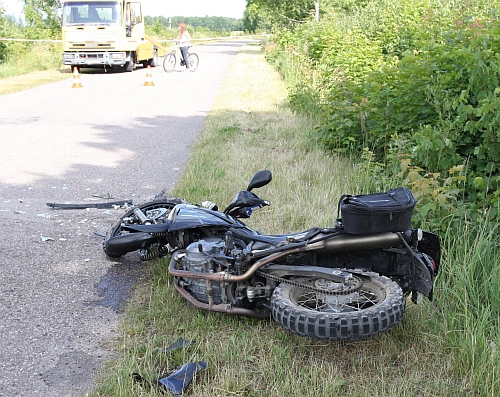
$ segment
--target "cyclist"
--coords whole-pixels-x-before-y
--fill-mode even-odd
[[[184,22],[180,22],[178,25],[179,29],[179,34],[177,38],[181,52],[182,57],[186,67],[185,71],[189,71],[190,65],[189,66],[188,53],[188,49],[191,45],[191,37]]]

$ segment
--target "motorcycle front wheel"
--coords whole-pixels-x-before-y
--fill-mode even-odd
[[[402,290],[398,284],[385,276],[381,276],[376,273],[364,273],[369,276],[371,280],[363,280],[362,286],[356,291],[343,295],[332,295],[314,291],[295,285],[281,284],[274,290],[271,301],[273,319],[284,328],[298,335],[320,340],[339,341],[355,340],[374,336],[380,333],[386,332],[395,326],[403,318],[406,300]],[[338,284],[324,279],[301,279],[295,280],[300,283],[318,287],[322,289],[338,288]]]
[[[151,224],[162,223],[168,216],[175,205],[184,202],[180,199],[166,198],[164,199],[159,199],[148,202],[141,205],[132,207],[126,211],[123,215],[114,222],[106,234],[103,244],[104,252],[110,257],[116,258],[122,256],[115,254],[107,249],[108,242],[110,238],[129,233],[123,230],[123,227],[129,225],[140,225],[141,223],[134,213],[135,208],[140,208]]]

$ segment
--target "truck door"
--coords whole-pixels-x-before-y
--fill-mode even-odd
[[[144,39],[145,29],[143,21],[142,14],[141,4],[137,2],[129,2],[131,3],[126,3],[125,18],[126,36],[135,39],[139,42]]]

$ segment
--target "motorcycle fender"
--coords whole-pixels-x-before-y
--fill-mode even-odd
[[[112,237],[107,241],[106,246],[106,251],[108,254],[120,256],[125,254],[129,252],[135,251],[149,246],[157,241],[157,238],[148,233],[131,233],[119,236]]]
[[[427,297],[431,302],[433,298],[434,271],[434,267],[431,259],[427,255],[423,253],[415,254],[414,260],[415,270],[414,279],[413,290],[421,293]]]
[[[167,221],[167,222],[157,224],[145,225],[127,225],[123,227],[123,230],[132,231],[132,232],[153,233],[166,233],[168,232],[172,222],[171,221]]]
[[[347,271],[340,269],[323,267],[307,266],[279,265],[268,265],[261,268],[260,270],[277,277],[287,277],[294,276],[314,278],[322,278],[341,283],[346,282],[350,274],[353,274],[364,280],[370,280],[369,276],[362,273],[359,273],[354,270]]]

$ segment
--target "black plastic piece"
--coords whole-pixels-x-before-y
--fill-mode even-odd
[[[272,178],[272,174],[271,171],[267,170],[263,170],[258,172],[254,175],[247,188],[247,191],[251,191],[252,189],[259,188],[266,185],[271,182]]]
[[[181,337],[178,340],[171,345],[166,348],[165,349],[164,351],[165,353],[188,346],[193,342],[186,340]]]
[[[47,206],[56,209],[77,209],[96,208],[101,209],[108,208],[112,208],[116,206],[132,205],[132,200],[121,200],[123,201],[118,201],[99,203],[92,203],[74,204],[52,203],[46,203]]]
[[[187,387],[195,375],[199,372],[203,370],[207,367],[207,363],[202,361],[198,362],[185,364],[178,369],[173,373],[167,377],[158,380],[159,384],[163,385],[167,389],[177,396],[183,392]]]

